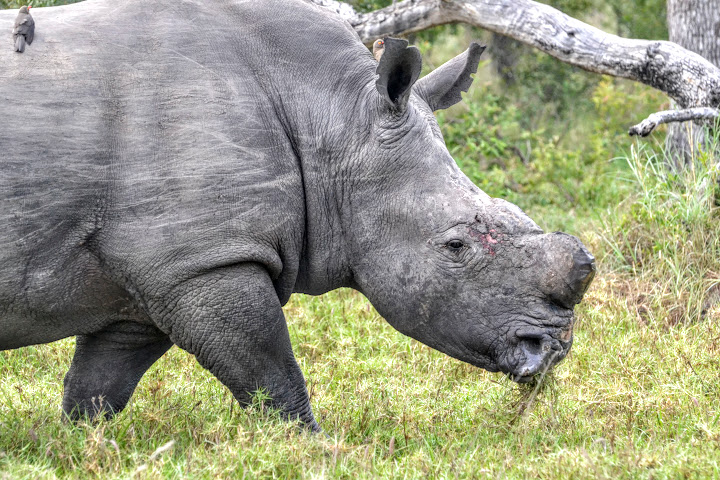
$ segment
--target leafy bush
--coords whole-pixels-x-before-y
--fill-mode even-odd
[[[343,2],[350,4],[356,11],[363,12],[367,12],[375,10],[389,6],[392,2],[392,0],[347,0]]]

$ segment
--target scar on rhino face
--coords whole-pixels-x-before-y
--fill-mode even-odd
[[[485,226],[481,224],[478,227],[469,225],[467,226],[468,233],[473,239],[481,244],[486,252],[493,256],[496,254],[495,247],[501,240],[501,235],[494,229],[487,230]]]

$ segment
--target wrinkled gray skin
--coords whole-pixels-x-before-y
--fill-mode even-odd
[[[418,51],[390,38],[379,65],[346,23],[319,8],[299,1],[93,0],[70,6],[32,9],[40,29],[33,48],[22,55],[0,48],[0,97],[3,119],[0,138],[0,349],[11,349],[77,335],[76,353],[65,381],[63,408],[72,417],[121,411],[146,369],[174,344],[190,352],[244,403],[257,388],[265,388],[285,414],[317,430],[281,309],[293,292],[319,294],[345,285],[360,290],[397,330],[463,361],[525,381],[565,357],[572,341],[573,307],[580,300],[595,271],[592,258],[576,237],[545,233],[514,205],[485,195],[462,174],[447,151],[431,110],[452,105],[469,85],[481,51],[477,46],[412,85],[420,67]],[[16,12],[0,12],[0,25],[12,25]]]

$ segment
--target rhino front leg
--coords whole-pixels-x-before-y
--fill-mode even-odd
[[[241,404],[249,405],[253,393],[263,388],[271,398],[270,406],[279,410],[290,420],[298,419],[313,431],[320,431],[312,413],[303,375],[294,357],[287,327],[281,305],[268,273],[261,265],[252,263],[222,269],[193,278],[174,288],[171,295],[164,299],[158,324],[168,334],[174,343],[195,356],[199,362],[223,383]]]
[[[117,322],[100,331],[89,335],[81,335],[77,337],[75,354],[70,368],[65,377],[64,384],[63,410],[74,421],[85,415],[93,418],[102,413],[108,417],[122,410],[126,405],[139,381],[148,368],[172,346],[170,339],[156,327],[132,322]]]

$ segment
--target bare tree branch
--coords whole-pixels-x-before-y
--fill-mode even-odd
[[[629,129],[629,135],[638,135],[644,137],[648,135],[659,125],[664,123],[679,122],[683,122],[693,120],[708,120],[720,117],[720,110],[714,108],[704,107],[697,107],[683,110],[670,110],[653,113],[645,120]]]
[[[669,41],[652,41],[622,38],[605,32],[566,15],[552,7],[529,0],[405,0],[383,9],[361,15],[352,9],[340,11],[342,3],[331,0],[309,0],[319,4],[332,7],[348,20],[358,33],[363,42],[368,43],[381,36],[405,34],[448,23],[462,22],[504,35],[542,50],[564,62],[594,72],[638,81],[665,92],[683,108],[703,106],[720,107],[720,69],[702,57]]]

